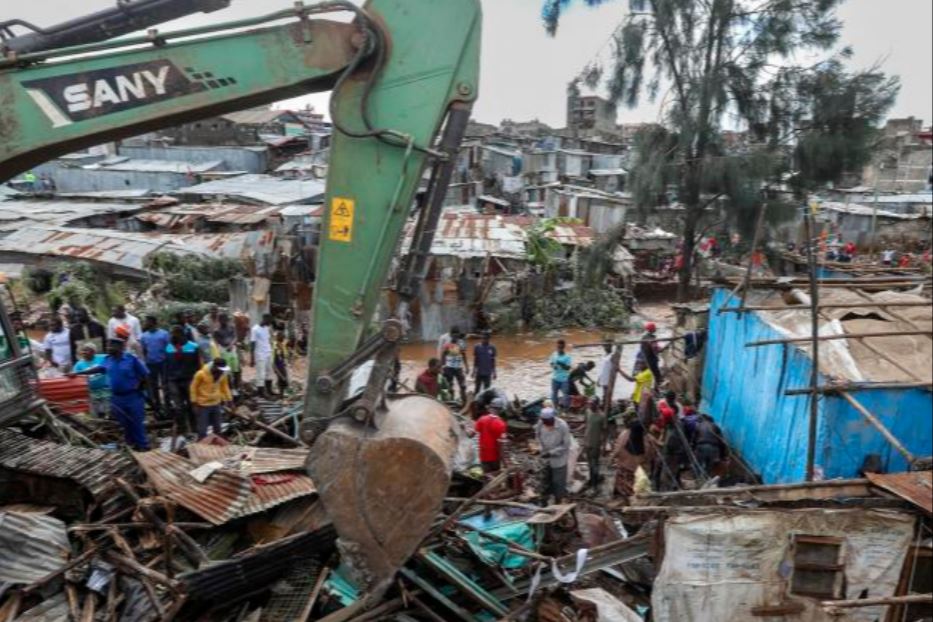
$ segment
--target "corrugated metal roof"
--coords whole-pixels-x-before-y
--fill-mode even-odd
[[[211,564],[195,571],[183,574],[178,577],[184,586],[186,593],[191,600],[202,602],[233,602],[250,596],[279,578],[298,560],[314,557],[323,561],[332,554],[336,540],[336,531],[329,525],[313,532],[300,534],[280,539],[272,543],[255,547],[242,553],[235,558]]]
[[[130,214],[144,210],[144,205],[137,203],[109,202],[85,202],[58,200],[43,200],[39,201],[21,200],[11,200],[0,203],[0,230],[16,230],[31,222],[53,225],[65,225],[76,220],[97,216]]]
[[[487,215],[454,210],[445,211],[441,218],[432,245],[431,254],[441,256],[476,257],[492,256],[518,259],[526,259],[527,228],[536,222],[536,218],[524,216]],[[570,224],[560,224],[546,235],[566,245],[583,246],[591,244],[595,236],[592,230],[584,225]],[[409,248],[415,225],[411,222],[407,224],[403,253]]]
[[[181,205],[165,209],[156,210],[138,215],[138,219],[162,226],[173,227],[183,224],[192,224],[201,220],[212,223],[246,225],[259,224],[279,214],[281,209],[277,206],[267,206],[224,204],[195,204],[193,205]]]
[[[172,453],[156,451],[132,454],[145,472],[149,481],[160,494],[171,499],[180,505],[215,525],[221,525],[240,515],[250,497],[250,484],[247,478],[226,469],[219,470],[203,483],[199,483],[190,474],[198,465]]]
[[[66,563],[70,550],[65,523],[53,517],[42,514],[11,512],[0,512],[0,583],[28,584],[39,580],[62,567]]]
[[[261,512],[293,499],[314,494],[316,490],[309,476],[296,475],[285,478],[266,476],[270,483],[264,484],[252,480],[247,476],[228,469],[219,469],[203,483],[197,482],[189,473],[199,465],[178,455],[164,452],[133,453],[153,486],[162,494],[215,525],[223,524],[237,518]]]
[[[820,202],[820,209],[841,213],[870,217],[877,217],[904,220],[918,219],[920,215],[901,214],[880,209],[876,211],[875,208],[853,203],[831,202]]]
[[[199,251],[164,237],[144,234],[131,234],[108,230],[69,228],[40,225],[32,225],[15,230],[0,240],[0,253],[6,252],[78,258],[114,265],[141,273],[145,272],[145,260],[150,254],[161,251],[169,251],[181,254],[191,254]]]
[[[56,227],[36,224],[21,228],[0,239],[0,256],[3,252],[78,258],[104,263],[137,273],[146,273],[146,257],[157,252],[170,252],[178,254],[194,254],[234,259],[244,259],[271,252],[275,243],[275,232],[270,230],[216,234],[187,234],[179,235],[148,233],[128,233],[111,230]]]
[[[271,205],[301,204],[323,199],[325,192],[325,183],[315,180],[296,180],[284,179],[268,175],[243,175],[222,179],[180,189],[174,193],[204,196],[218,196],[237,197],[255,202]]]
[[[83,166],[84,170],[99,170],[135,172],[177,173],[181,174],[194,173],[202,173],[218,169],[224,165],[223,160],[218,160],[203,162],[187,162],[164,160],[154,160],[119,158],[115,158]]]
[[[595,176],[614,176],[623,175],[627,173],[626,169],[622,168],[618,168],[614,169],[591,169],[589,172],[590,175]]]
[[[13,470],[44,476],[63,478],[75,481],[88,490],[95,500],[114,506],[119,506],[124,503],[122,496],[111,494],[114,478],[134,479],[139,472],[136,466],[125,454],[97,449],[64,445],[30,438],[12,429],[0,429],[0,466]]]
[[[287,449],[252,447],[234,445],[220,446],[198,443],[186,446],[191,460],[197,464],[203,464],[214,461],[223,461],[230,459],[244,458],[238,462],[237,467],[241,473],[249,474],[272,473],[282,471],[303,471],[310,449]]]
[[[929,515],[933,515],[933,472],[928,471],[884,474],[865,473],[871,483],[900,497],[920,508]]]
[[[298,119],[295,114],[289,111],[281,110],[243,110],[221,115],[222,118],[236,124],[257,125],[265,124],[275,122],[281,117],[288,117],[290,121],[298,122]]]

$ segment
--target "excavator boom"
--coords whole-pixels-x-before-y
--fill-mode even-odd
[[[384,385],[406,323],[393,318],[377,326],[373,321],[393,258],[426,166],[433,164],[426,200],[421,207],[410,255],[401,261],[398,290],[404,309],[414,299],[472,105],[477,97],[481,19],[479,0],[369,0],[363,8],[339,0],[286,10],[262,18],[169,34],[151,32],[145,37],[48,50],[42,41],[5,41],[6,58],[0,60],[0,182],[59,155],[115,139],[317,91],[334,90],[330,111],[335,128],[327,185],[324,223],[312,309],[308,381],[302,435],[313,444],[308,467],[338,532],[345,557],[364,588],[376,593],[390,582],[397,568],[413,553],[436,517],[448,484],[456,441],[454,417],[440,403],[420,397],[386,400]],[[362,396],[347,394],[351,375],[369,360],[374,364]],[[353,23],[312,19],[318,12],[353,11]],[[207,0],[197,4],[207,8],[224,3]]]

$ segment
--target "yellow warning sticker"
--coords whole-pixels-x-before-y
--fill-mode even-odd
[[[332,198],[330,214],[329,231],[329,240],[348,243],[352,241],[354,221],[355,201],[351,199],[339,197]]]

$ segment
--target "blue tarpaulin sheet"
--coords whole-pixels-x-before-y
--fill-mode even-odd
[[[727,300],[730,292],[719,288],[713,295],[710,307],[709,337],[703,379],[703,409],[719,423],[729,443],[768,484],[801,482],[805,479],[809,421],[809,396],[784,396],[784,390],[810,386],[811,358],[796,346],[782,344],[751,348],[745,347],[748,342],[784,338],[755,312],[718,314],[718,310]],[[906,461],[866,419],[841,397],[829,395],[820,400],[816,462],[826,478],[855,478],[867,454],[880,454],[886,472],[905,471],[908,467]],[[890,389],[858,392],[855,397],[871,412],[916,456],[930,456],[933,451],[933,393],[918,389]],[[738,300],[732,300],[729,306],[738,306]]]

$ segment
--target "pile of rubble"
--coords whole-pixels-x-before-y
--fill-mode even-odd
[[[160,430],[160,448],[143,454],[118,450],[106,426],[90,427],[81,417],[54,415],[0,429],[0,621],[324,620],[328,622],[375,620],[454,620],[639,621],[650,611],[654,619],[674,620],[704,612],[710,597],[753,612],[730,619],[749,620],[776,612],[816,611],[848,593],[808,594],[801,575],[779,593],[768,591],[783,567],[792,567],[806,542],[798,533],[864,552],[832,567],[846,575],[843,590],[865,585],[887,605],[909,603],[912,596],[892,597],[914,541],[928,548],[929,507],[918,510],[918,501],[884,493],[891,481],[858,480],[772,487],[764,486],[646,494],[621,503],[603,495],[579,496],[586,474],[581,463],[571,485],[574,503],[545,507],[536,504],[536,448],[528,422],[511,417],[504,470],[490,479],[468,462],[455,472],[442,512],[415,555],[398,572],[394,585],[376,601],[359,591],[339,555],[336,533],[304,468],[310,449],[296,437],[299,403],[251,401],[234,413],[223,438],[211,437],[195,444]],[[751,595],[743,605],[730,585],[741,578]],[[865,564],[866,559],[883,559],[883,565]],[[929,472],[916,475],[929,483]],[[844,536],[833,526],[845,524]]]
[[[638,619],[628,606],[646,606],[645,591],[632,590],[625,569],[651,583],[632,563],[649,557],[649,536],[623,537],[624,528],[596,505],[532,506],[536,462],[526,451],[530,444],[527,426],[516,422],[512,465],[492,481],[467,467],[455,474],[442,515],[418,552],[399,573],[396,584],[376,604],[364,598],[339,560],[337,538],[304,467],[310,449],[297,438],[298,403],[253,401],[239,408],[225,429],[225,438],[211,437],[194,444],[155,424],[149,430],[159,438],[158,449],[143,454],[118,449],[116,427],[75,413],[53,412],[0,429],[0,620],[34,621],[277,620],[422,619],[437,620],[524,619],[530,614],[542,619],[620,619],[595,616],[597,611],[624,611]]]

